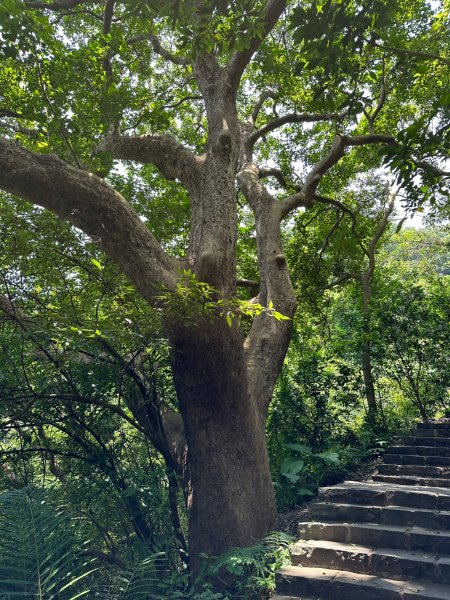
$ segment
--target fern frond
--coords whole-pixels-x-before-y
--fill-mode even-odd
[[[92,572],[90,561],[81,561],[74,550],[74,541],[71,520],[69,516],[57,510],[48,503],[45,490],[31,488],[17,490],[0,493],[0,600],[16,598],[23,600],[74,600],[90,592],[81,588],[81,580]]]

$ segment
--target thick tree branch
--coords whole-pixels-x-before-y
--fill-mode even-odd
[[[0,189],[18,196],[32,203],[46,208],[73,225],[81,229],[89,236],[123,269],[145,298],[150,301],[159,294],[161,286],[172,289],[177,277],[177,262],[166,254],[143,222],[122,196],[107,183],[91,173],[78,169],[51,155],[41,155],[30,151],[10,141],[0,138]]]
[[[242,75],[253,56],[264,40],[270,33],[275,26],[287,5],[287,0],[268,0],[262,17],[264,24],[263,32],[261,37],[256,37],[251,40],[247,49],[236,52],[232,58],[228,67],[231,82],[235,90],[238,88]]]
[[[85,556],[93,557],[117,567],[123,570],[125,570],[128,566],[125,560],[115,553],[105,553],[99,550],[93,548],[89,548],[82,551],[80,555]]]
[[[246,287],[257,291],[259,288],[260,284],[258,281],[242,278],[240,278],[236,280],[236,285],[239,287]]]
[[[259,269],[261,280],[259,290],[258,302],[265,306],[272,302],[276,310],[290,319],[279,321],[268,315],[262,314],[254,320],[244,345],[246,356],[248,380],[261,418],[261,426],[264,427],[267,410],[278,375],[287,350],[292,328],[292,320],[296,307],[296,301],[283,251],[280,232],[279,203],[268,191],[260,180],[260,171],[254,163],[245,163],[238,175],[239,185],[255,215]]]
[[[197,189],[203,158],[196,156],[170,136],[155,134],[148,134],[136,137],[126,136],[112,133],[103,140],[97,148],[98,152],[110,152],[115,159],[130,160],[155,165],[161,172],[166,179],[171,180],[177,179],[190,191]]]

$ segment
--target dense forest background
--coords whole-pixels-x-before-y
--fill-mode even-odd
[[[450,415],[450,230],[448,225],[449,77],[449,3],[372,1],[363,11],[354,2],[215,2],[85,1],[27,2],[4,0],[0,7],[0,372],[0,599],[74,600],[79,597],[130,600],[156,598],[213,600],[269,598],[275,569],[289,559],[289,535],[280,529],[250,546],[233,548],[218,556],[192,556],[191,480],[180,416],[193,427],[174,374],[180,339],[189,347],[213,324],[219,329],[199,353],[207,372],[218,340],[229,335],[235,349],[257,337],[255,390],[273,366],[274,397],[262,419],[278,513],[293,511],[313,497],[320,485],[337,483],[377,458],[389,440],[410,430],[419,420]],[[97,190],[117,190],[106,201],[126,204],[146,234],[151,230],[160,246],[148,244],[151,259],[160,252],[177,285],[139,286],[127,254],[136,236],[124,221],[123,246],[110,251],[112,224],[103,238],[84,225],[98,217]],[[202,244],[222,216],[221,206],[231,207],[228,224],[236,246],[222,268],[200,265]],[[208,173],[226,175],[227,194],[217,197],[214,177],[199,193],[183,160],[188,153],[210,160]],[[227,91],[212,89],[231,71],[235,85],[229,131],[216,114]],[[232,487],[234,463],[230,458],[223,488]],[[276,224],[263,219],[273,208],[281,211]],[[144,256],[151,277],[161,272]],[[144,149],[130,150],[129,140],[139,140]],[[247,429],[234,434],[245,446]],[[225,463],[232,446],[221,448]],[[265,244],[272,235],[277,252]],[[263,392],[273,396],[270,380]]]

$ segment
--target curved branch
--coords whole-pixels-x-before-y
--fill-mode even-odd
[[[283,173],[280,169],[274,168],[259,168],[259,178],[262,179],[268,177],[274,177],[283,188],[286,189],[288,188],[288,183]]]
[[[270,33],[275,26],[288,4],[287,0],[268,0],[262,18],[264,23],[262,35],[259,37],[255,37],[251,40],[247,49],[235,53],[230,62],[228,68],[230,76],[230,80],[234,88],[237,89],[243,73],[250,62],[253,56],[264,40]]]
[[[115,159],[131,160],[141,163],[156,165],[166,179],[171,180],[179,179],[188,190],[196,189],[200,176],[200,171],[204,158],[196,156],[189,150],[170,136],[157,134],[148,134],[140,136],[122,136],[113,132],[103,140],[97,148],[97,152],[110,152]]]
[[[147,300],[153,301],[155,296],[160,293],[160,286],[171,288],[175,285],[177,274],[177,261],[166,254],[143,222],[123,197],[107,183],[95,175],[71,166],[53,155],[41,155],[28,150],[10,141],[0,138],[0,188],[23,199],[52,211],[59,217],[84,231],[89,236],[120,266]]]
[[[127,42],[130,46],[145,40],[150,41],[154,52],[159,55],[166,60],[170,61],[174,64],[181,66],[187,66],[191,64],[191,62],[188,58],[176,55],[162,46],[162,44],[158,37],[154,33],[149,33],[133,37],[128,39]]]
[[[264,104],[267,99],[271,98],[275,100],[278,95],[274,90],[269,90],[262,93],[258,99],[254,107],[248,122],[253,126],[254,126],[260,112]]]
[[[289,123],[321,122],[322,121],[340,121],[345,115],[345,113],[341,114],[330,113],[318,114],[311,114],[289,113],[289,114],[279,117],[271,121],[256,131],[249,135],[247,142],[251,147],[263,136]]]
[[[349,215],[352,221],[352,231],[354,231],[356,224],[356,218],[354,213],[342,203],[335,199],[327,197],[317,194],[314,195],[314,200],[320,203],[330,205],[335,207],[339,210]]]
[[[372,134],[357,136],[337,135],[334,140],[328,154],[320,161],[315,165],[308,175],[303,185],[299,191],[284,199],[280,204],[280,218],[283,219],[293,210],[299,207],[310,207],[313,203],[317,188],[322,178],[344,155],[347,147],[360,146],[371,144],[384,144],[394,146],[400,146],[399,142],[392,136],[385,134]],[[429,171],[438,176],[450,176],[450,172],[444,171],[425,161],[416,160],[413,156],[411,159],[416,166]]]

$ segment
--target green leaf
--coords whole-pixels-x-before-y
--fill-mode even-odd
[[[100,262],[96,259],[95,258],[91,258],[90,260],[93,265],[100,270],[104,269]]]

